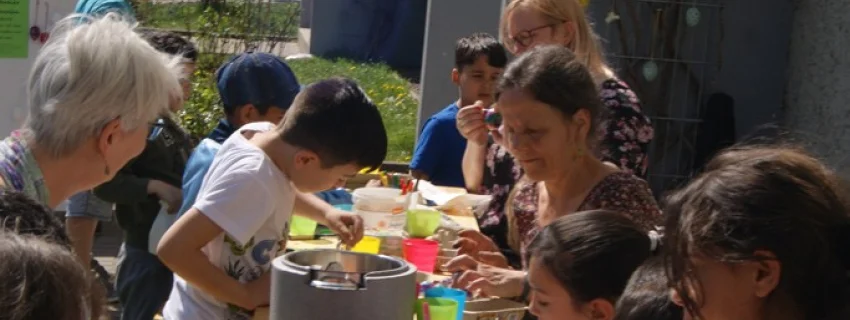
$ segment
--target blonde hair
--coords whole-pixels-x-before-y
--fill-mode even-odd
[[[512,0],[503,12],[500,28],[500,35],[502,39],[508,39],[508,17],[517,8],[528,8],[555,22],[560,21],[572,23],[575,28],[575,35],[567,47],[574,52],[579,59],[586,64],[597,83],[615,76],[606,64],[599,37],[592,29],[592,25],[585,14],[583,6],[578,0]]]

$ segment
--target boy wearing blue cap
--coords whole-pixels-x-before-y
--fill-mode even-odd
[[[336,210],[307,192],[325,190],[355,175],[363,168],[378,168],[386,157],[387,135],[378,109],[353,80],[334,78],[312,84],[300,92],[280,123],[276,125],[268,122],[257,123],[239,129],[225,141],[204,178],[196,203],[164,234],[157,251],[159,258],[175,272],[174,288],[163,312],[165,319],[250,319],[251,310],[269,304],[271,283],[271,260],[285,249],[291,213],[295,212],[327,225],[336,231],[344,243],[352,246],[362,237],[363,227],[359,217]]]
[[[123,232],[123,244],[119,254],[116,275],[116,288],[122,307],[122,320],[152,319],[168,298],[173,282],[172,272],[154,255],[149,252],[149,235],[162,203],[167,203],[169,212],[176,212],[181,203],[180,187],[184,168],[192,147],[189,137],[173,118],[175,112],[183,108],[183,100],[173,102],[170,112],[162,115],[153,123],[143,152],[118,171],[113,179],[95,188],[94,192],[97,197],[116,205],[116,217]],[[193,44],[186,39],[174,33],[149,30],[141,34],[152,46],[161,52],[183,58],[185,77],[182,81],[184,88],[184,100],[190,94],[189,77],[194,69],[194,63],[198,54]]]
[[[260,122],[278,123],[300,90],[300,85],[295,75],[287,64],[274,55],[263,53],[246,52],[232,57],[220,67],[216,74],[217,86],[225,116],[207,137],[202,140],[190,157],[183,178],[183,203],[179,211],[180,216],[191,208],[195,201],[203,179],[222,143],[239,128],[251,123]]]

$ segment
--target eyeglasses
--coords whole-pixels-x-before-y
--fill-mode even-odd
[[[517,45],[525,47],[529,46],[536,35],[535,32],[546,28],[551,28],[555,26],[564,22],[563,20],[558,22],[552,23],[529,29],[520,32],[515,35],[508,36],[505,42],[506,46],[512,49],[516,49]]]

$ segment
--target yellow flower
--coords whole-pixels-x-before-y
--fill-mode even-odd
[[[583,7],[587,7],[589,4],[590,0],[578,0],[579,2],[582,6]]]

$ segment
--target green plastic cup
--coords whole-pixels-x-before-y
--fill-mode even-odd
[[[406,217],[407,231],[410,237],[423,238],[432,236],[440,225],[441,219],[441,212],[434,210],[425,210],[415,209],[406,211]]]
[[[431,320],[457,320],[457,307],[458,309],[457,301],[446,298],[425,298],[417,300],[415,307],[415,311],[417,315],[417,319],[424,319],[423,308],[423,302],[427,302]]]
[[[291,220],[290,227],[290,236],[314,236],[316,231],[317,226],[317,222],[311,219],[295,215],[293,215]]]

